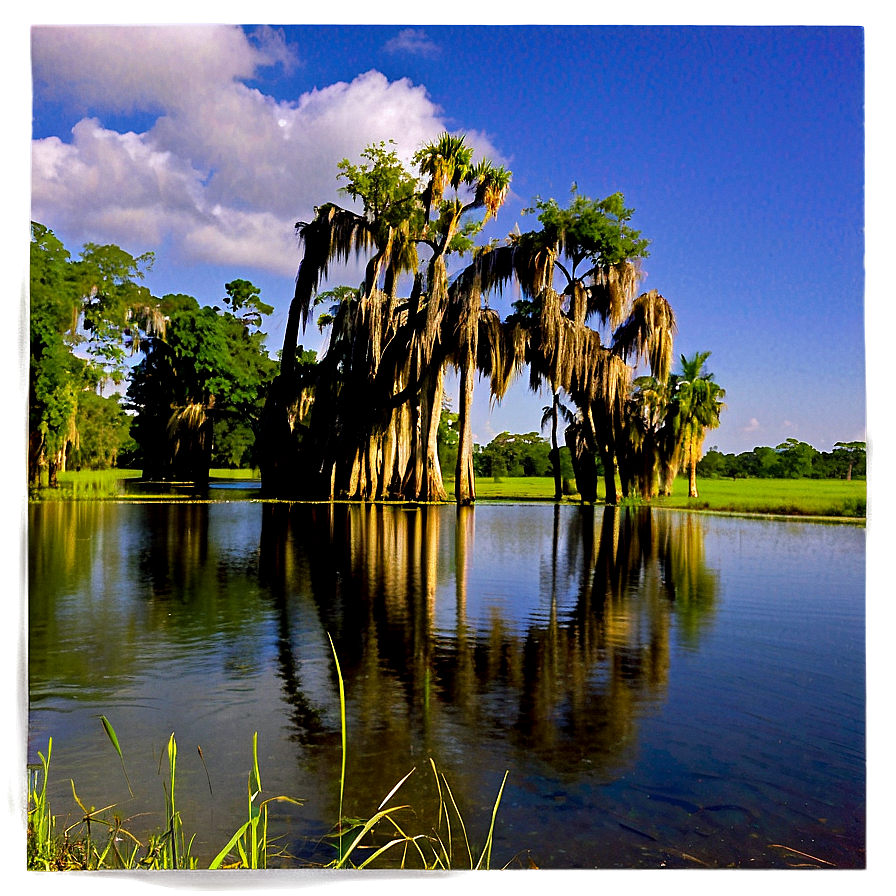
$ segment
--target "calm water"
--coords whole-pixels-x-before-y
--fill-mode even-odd
[[[294,505],[241,502],[201,504],[49,503],[30,506],[30,762],[53,736],[51,792],[54,813],[76,816],[69,778],[83,801],[100,807],[116,801],[134,833],[162,826],[165,802],[159,760],[173,731],[178,743],[177,801],[188,831],[198,831],[194,850],[206,865],[244,819],[254,731],[264,792],[302,798],[304,806],[275,809],[274,827],[291,853],[305,861],[327,862],[333,853],[320,839],[337,819],[340,748],[338,687],[327,633],[336,646],[346,683],[349,743],[345,814],[368,817],[403,774],[417,768],[399,794],[421,812],[421,831],[436,800],[429,758],[446,774],[473,840],[480,843],[505,769],[510,772],[498,818],[492,866],[527,864],[527,852],[540,867],[784,867],[804,861],[786,847],[843,867],[865,866],[865,779],[864,530],[853,527],[546,505],[480,505],[473,509]],[[118,731],[135,798],[98,719],[102,713]]]

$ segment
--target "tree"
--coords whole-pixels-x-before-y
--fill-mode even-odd
[[[672,378],[672,396],[670,408],[673,429],[676,435],[676,448],[674,455],[688,471],[689,481],[689,497],[698,497],[696,478],[696,466],[702,455],[702,447],[706,430],[715,428],[719,425],[721,412],[725,406],[722,402],[726,392],[714,382],[714,375],[704,371],[704,364],[712,353],[708,352],[696,352],[692,358],[680,356],[681,372]]]
[[[564,404],[560,400],[559,389],[553,392],[551,405],[544,407],[541,422],[542,431],[550,424],[551,430],[551,451],[550,456],[555,487],[554,498],[555,502],[561,500],[563,493],[563,476],[560,447],[558,439],[558,431],[561,421],[567,425],[572,424],[575,418],[574,413]]]
[[[567,433],[580,492],[584,501],[596,500],[595,457],[601,458],[607,503],[617,503],[616,475],[619,457],[626,451],[624,417],[633,368],[628,362],[646,361],[654,375],[664,381],[668,374],[675,320],[670,304],[655,290],[636,296],[640,278],[638,259],[646,256],[648,241],[628,225],[634,211],[626,207],[621,192],[598,201],[579,195],[574,186],[570,204],[564,209],[554,200],[537,200],[529,212],[538,214],[541,230],[511,234],[506,246],[480,253],[473,273],[484,290],[499,290],[515,279],[527,305],[507,322],[512,325],[510,343],[520,342],[530,370],[530,387],[537,390],[546,381],[554,392],[562,388],[578,408],[578,421]],[[560,282],[562,292],[555,287],[555,278]]]
[[[545,476],[550,474],[552,468],[550,444],[537,433],[517,434],[502,432],[479,451],[479,475],[491,476],[498,478],[505,476],[515,477],[528,476]]]
[[[862,441],[854,441],[850,442],[839,442],[835,443],[835,449],[834,453],[835,457],[844,459],[847,464],[847,468],[845,476],[846,480],[851,480],[854,470],[859,474],[864,476],[866,471],[866,443]]]
[[[258,299],[259,290],[247,281],[239,280],[226,284],[225,310],[200,305],[193,296],[168,294],[159,303],[167,321],[166,337],[150,337],[140,346],[145,357],[134,370],[128,392],[129,404],[138,412],[132,432],[141,449],[144,478],[206,482],[215,442],[215,422],[230,421],[224,432],[232,439],[248,441],[247,426],[253,435],[260,429],[263,392],[273,378],[276,365],[264,350],[264,334],[258,330],[262,315],[273,310]],[[238,452],[232,443],[230,459],[242,460],[248,445]]]
[[[783,443],[778,445],[775,450],[778,456],[776,474],[782,478],[807,478],[811,475],[813,462],[818,453],[811,445],[801,442],[794,438],[789,438]]]
[[[81,344],[101,379],[120,383],[124,379],[126,358],[138,350],[144,335],[164,332],[164,318],[148,289],[140,283],[155,262],[153,252],[147,252],[135,258],[118,246],[86,243],[79,260],[72,265],[72,274],[81,297]]]
[[[153,261],[150,253],[134,258],[118,247],[87,244],[76,262],[49,228],[32,221],[31,236],[28,474],[31,485],[39,483],[41,469],[46,465],[50,487],[56,485],[57,471],[64,470],[69,447],[78,441],[78,402],[84,393],[100,388],[107,379],[121,380],[128,351],[133,351],[147,334],[161,331],[164,326],[155,302],[138,282]]]
[[[349,211],[331,203],[317,208],[313,221],[296,225],[304,248],[284,340],[280,372],[269,395],[266,412],[268,441],[262,477],[276,493],[361,498],[399,496],[412,500],[439,500],[445,498],[438,453],[438,430],[442,407],[444,366],[450,362],[459,368],[462,382],[456,486],[462,502],[472,485],[468,403],[472,388],[471,359],[475,362],[478,313],[462,305],[467,296],[449,292],[446,257],[467,252],[483,222],[469,219],[468,214],[483,208],[487,217],[494,214],[505,196],[510,173],[483,161],[472,164],[472,150],[463,138],[445,134],[420,149],[413,159],[422,181],[405,170],[395,153],[383,143],[367,147],[358,166],[344,159],[339,167],[343,193],[362,203],[362,212]],[[330,330],[329,346],[320,366],[308,435],[299,450],[286,419],[286,409],[295,392],[293,359],[300,326],[306,326],[321,281],[333,261],[345,261],[353,252],[366,257],[365,278],[358,290],[343,294],[324,319]],[[402,274],[414,277],[409,297],[400,300],[397,292]],[[430,253],[425,263],[418,256],[418,250]]]
[[[438,449],[440,466],[444,469],[450,469],[456,465],[459,442],[458,423],[458,414],[451,412],[450,403],[446,398],[442,408],[438,432]]]
[[[132,418],[122,406],[120,396],[116,394],[104,397],[90,390],[79,393],[76,420],[76,434],[66,466],[73,466],[77,469],[99,470],[117,466],[120,455],[129,451],[135,446],[130,434]]]

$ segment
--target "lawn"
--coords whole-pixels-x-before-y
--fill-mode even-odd
[[[675,481],[672,497],[654,499],[650,504],[660,507],[747,513],[849,517],[864,517],[866,505],[866,482],[861,480],[751,479],[698,479],[698,499],[687,498],[688,484],[686,478],[680,477]],[[500,479],[482,478],[476,480],[476,497],[481,500],[552,500],[554,491],[553,479],[549,477],[521,477]],[[453,481],[446,479],[445,486],[450,495],[453,489]],[[599,499],[603,496],[603,482],[599,486]],[[578,495],[565,500],[575,503]]]
[[[755,479],[698,479],[698,499],[687,498],[687,479],[680,477],[675,481],[672,497],[654,499],[655,506],[770,514],[864,517],[866,512],[866,482],[861,480]]]
[[[866,515],[866,480],[746,479],[698,479],[699,498],[687,498],[687,479],[680,477],[675,481],[672,497],[653,499],[651,506],[724,512],[862,518]],[[40,498],[72,499],[119,497],[122,492],[120,480],[140,477],[140,471],[113,469],[101,471],[66,472],[59,475],[60,490],[54,493],[41,488]],[[548,501],[553,500],[554,486],[553,477],[505,477],[498,480],[489,477],[476,479],[477,500]],[[212,469],[210,479],[258,479],[258,471]],[[446,477],[444,484],[450,499],[453,495],[454,479]],[[563,501],[576,504],[579,495],[572,495]],[[602,499],[603,485],[601,480],[598,495]]]

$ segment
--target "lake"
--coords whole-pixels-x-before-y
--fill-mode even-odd
[[[338,819],[341,751],[339,691],[330,637],[345,681],[348,746],[344,814],[369,818],[399,779],[416,769],[395,798],[417,810],[408,822],[414,833],[436,826],[436,790],[430,758],[445,775],[474,845],[482,843],[505,771],[509,773],[497,816],[491,867],[591,868],[865,866],[865,529],[852,526],[601,507],[483,504],[474,507],[235,502],[51,502],[29,505],[29,763],[53,740],[50,785],[52,811],[71,823],[78,819],[70,778],[85,805],[110,805],[139,836],[164,825],[167,740],[174,732],[178,749],[177,806],[204,867],[245,819],[254,732],[264,793],[302,799],[304,805],[272,804],[272,831],[298,864],[328,862],[335,853],[324,837]],[[102,714],[115,726],[134,797],[100,720]]]

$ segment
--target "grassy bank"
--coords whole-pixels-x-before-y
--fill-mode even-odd
[[[42,477],[41,487],[29,490],[29,497],[33,500],[92,500],[118,498],[125,494],[124,480],[141,480],[143,471],[137,470],[113,468],[99,471],[66,471],[58,474],[58,488],[50,489],[47,485],[46,476]],[[219,480],[259,480],[259,470],[210,469],[209,474],[210,481]],[[135,499],[139,499],[139,495],[132,495]]]
[[[688,487],[686,478],[677,478],[671,497],[654,499],[655,506],[692,509],[704,509],[722,512],[753,513],[776,515],[804,515],[842,517],[866,517],[866,482],[861,480],[755,479],[698,479],[699,498],[687,498]]]
[[[680,476],[675,482],[672,496],[658,497],[651,502],[653,506],[670,508],[773,515],[864,518],[866,514],[866,482],[861,480],[755,479],[698,479],[699,498],[693,499],[687,497],[687,480]],[[59,475],[59,490],[42,489],[31,496],[39,500],[84,500],[120,497],[123,492],[122,479],[140,479],[140,470],[67,471]],[[507,477],[497,480],[489,477],[476,479],[477,500],[552,501],[554,492],[553,477]],[[258,480],[258,471],[212,469],[209,480]],[[450,498],[453,493],[453,479],[446,477],[444,484]],[[577,494],[563,499],[573,504],[579,500]],[[603,482],[598,489],[598,499],[603,500]],[[130,495],[135,501],[140,499],[138,495]]]
[[[680,477],[675,480],[672,496],[652,499],[651,506],[682,509],[710,510],[719,512],[754,513],[773,515],[819,516],[862,518],[866,513],[866,482],[862,480],[740,479],[735,481],[724,479],[698,479],[699,498],[689,499],[687,478]],[[553,500],[554,485],[552,477],[520,477],[495,480],[488,478],[476,479],[476,491],[478,500]],[[451,493],[453,482],[446,479],[446,489]],[[603,499],[603,486],[601,482],[598,493],[599,500]],[[564,500],[578,502],[578,495]]]

